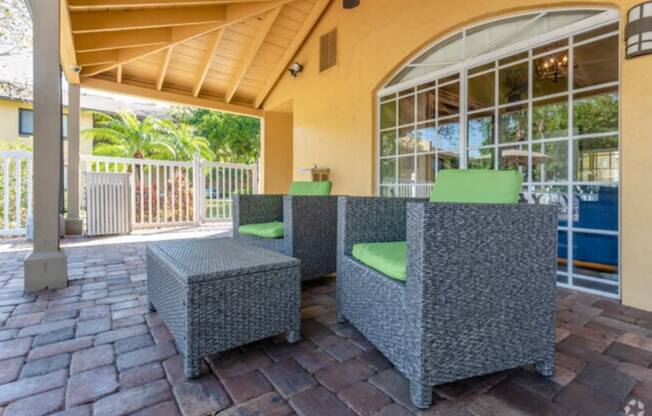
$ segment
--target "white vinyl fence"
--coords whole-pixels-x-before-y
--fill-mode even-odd
[[[258,168],[256,164],[235,164],[211,162],[196,158],[192,161],[184,162],[144,159],[122,158],[82,155],[80,168],[82,184],[80,191],[82,210],[86,210],[84,172],[119,173],[130,173],[129,217],[132,228],[162,227],[232,219],[231,198],[235,193],[248,194],[258,193]],[[28,219],[32,214],[32,153],[17,151],[0,152],[0,192],[2,199],[0,206],[0,236],[18,236],[25,235]]]

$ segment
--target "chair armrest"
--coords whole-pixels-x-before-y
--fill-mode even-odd
[[[237,234],[238,230],[241,225],[264,223],[283,220],[283,195],[234,195],[232,202],[233,232],[235,237]]]
[[[424,201],[421,199],[381,197],[358,197],[340,196],[338,202],[338,253],[349,255],[354,244],[373,242],[404,241],[406,237],[406,226],[407,204],[411,202]]]
[[[453,338],[459,335],[460,339],[471,340],[492,338],[493,343],[485,342],[499,348],[502,341],[500,337],[511,331],[516,343],[522,334],[551,335],[554,330],[557,242],[557,207],[550,205],[526,205],[442,204],[423,203],[407,205],[407,236],[408,252],[406,290],[410,299],[409,320],[420,323],[416,330],[427,338],[433,334],[450,333]]]

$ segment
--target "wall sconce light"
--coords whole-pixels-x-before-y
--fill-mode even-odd
[[[626,58],[629,59],[643,55],[652,54],[652,0],[635,6],[628,11],[627,20],[627,24],[625,30],[626,52]]]
[[[352,9],[358,6],[360,2],[359,0],[343,0],[343,7],[346,9]]]
[[[304,67],[303,66],[303,65],[298,62],[293,62],[288,69],[288,71],[290,74],[292,78],[296,78],[298,74],[302,72]]]

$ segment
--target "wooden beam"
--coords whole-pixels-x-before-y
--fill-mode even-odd
[[[89,33],[135,29],[142,29],[216,23],[225,21],[226,7],[222,5],[213,6],[200,6],[177,8],[166,8],[124,11],[126,10],[92,12],[84,13],[71,13],[72,33]]]
[[[213,34],[210,40],[209,39],[209,44],[199,70],[193,89],[193,96],[196,97],[198,96],[209,70],[214,56],[224,34],[225,30],[221,29]]]
[[[82,87],[100,90],[143,98],[147,98],[159,101],[203,108],[230,113],[256,117],[262,117],[264,111],[243,105],[226,103],[222,101],[193,97],[189,94],[183,94],[165,91],[158,91],[152,88],[124,83],[120,84],[108,80],[97,78],[86,78],[82,77]]]
[[[330,2],[330,0],[317,0],[309,14],[281,59],[280,59],[254,101],[254,107],[259,108],[280,77],[286,70],[294,56],[309,34],[319,18]]]
[[[282,6],[270,11],[269,11],[263,20],[261,25],[248,48],[231,81],[224,100],[228,103],[231,101],[251,64],[255,58],[258,52],[269,32],[269,31],[276,20],[281,10]]]
[[[70,25],[70,15],[65,0],[61,0],[59,6],[60,14],[59,18],[60,24],[60,53],[61,65],[66,78],[70,83],[79,84],[80,81],[79,72],[74,69],[78,66],[75,51],[75,44]]]
[[[91,52],[116,49],[148,46],[165,45],[171,41],[172,32],[172,28],[155,28],[157,29],[134,30],[130,30],[111,32],[106,32],[79,34],[74,36],[74,41],[77,52]]]
[[[69,0],[69,8],[74,11],[89,10],[102,10],[118,8],[124,9],[131,8],[164,7],[181,6],[210,5],[219,4],[240,3],[270,1],[271,0]]]
[[[173,47],[169,47],[165,53],[162,61],[161,66],[156,85],[157,90],[161,90],[163,85],[169,64],[172,53]]]
[[[116,81],[118,84],[122,83],[123,75],[123,66],[121,65],[117,67]]]
[[[111,70],[119,65],[127,63],[161,51],[166,49],[240,22],[246,19],[276,8],[294,0],[274,0],[274,1],[259,3],[248,3],[228,5],[226,8],[226,20],[217,24],[209,24],[177,27],[171,28],[171,40],[166,44],[120,50],[118,62],[101,66],[97,66],[92,69],[82,71],[82,75],[89,77],[94,76],[100,73]]]
[[[95,52],[79,53],[77,56],[77,61],[79,66],[88,66],[92,65],[105,64],[117,62],[119,55],[118,50],[111,50],[109,51],[99,51]]]

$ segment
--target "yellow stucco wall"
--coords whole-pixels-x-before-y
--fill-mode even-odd
[[[293,177],[293,119],[290,107],[290,111],[269,111],[265,112],[263,127],[263,133],[261,143],[261,161],[260,174],[261,192],[269,194],[286,194]]]
[[[489,18],[527,9],[573,6],[602,6],[619,8],[624,21],[626,11],[640,0],[622,0],[609,2],[538,0],[468,0],[464,1],[422,0],[362,0],[356,9],[344,10],[340,1],[333,1],[295,58],[306,67],[296,80],[284,75],[263,105],[267,110],[289,100],[293,102],[294,131],[293,164],[295,169],[315,164],[330,168],[335,194],[373,195],[375,187],[375,92],[399,66],[429,43],[459,27]],[[649,173],[652,163],[652,118],[649,113],[652,106],[652,56],[621,62],[621,181],[622,185],[621,228],[622,300],[626,304],[652,310],[652,183]],[[319,36],[334,28],[338,29],[338,66],[322,74],[318,73]]]
[[[0,141],[18,141],[27,144],[32,144],[33,136],[23,136],[19,134],[19,109],[32,109],[32,104],[23,102],[0,99]],[[82,111],[80,119],[80,131],[93,127],[93,120],[92,113],[88,111]],[[80,148],[81,154],[92,154],[92,141],[84,139],[82,135],[81,139]]]

